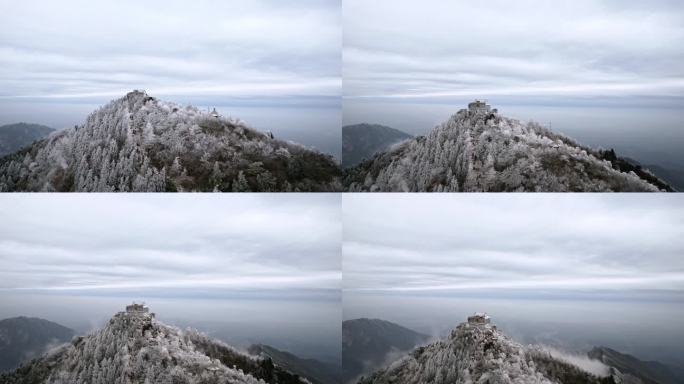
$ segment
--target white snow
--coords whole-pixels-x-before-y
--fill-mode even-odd
[[[623,173],[612,168],[609,162],[596,157],[597,152],[581,146],[571,139],[554,133],[536,123],[524,123],[492,113],[476,113],[466,110],[461,110],[447,121],[434,129],[425,136],[406,141],[347,172],[345,184],[349,191],[432,191],[436,192],[521,191],[657,191],[657,188],[632,173]]]
[[[272,363],[264,358],[245,354],[193,330],[183,330],[160,323],[149,313],[132,313],[120,312],[112,318],[104,328],[89,335],[76,337],[73,341],[27,364],[23,369],[38,377],[45,376],[44,384],[89,384],[176,383],[198,384],[202,383],[249,384],[266,383],[251,372],[264,372],[264,368],[273,367]],[[276,379],[271,378],[269,382],[276,383]],[[300,379],[301,384],[306,384],[306,380]]]
[[[429,383],[440,384],[492,383],[503,384],[553,384],[562,383],[562,376],[568,373],[579,376],[588,384],[599,383],[600,377],[584,370],[571,361],[557,359],[547,351],[539,348],[527,348],[507,337],[493,327],[471,327],[465,322],[452,331],[448,338],[416,349],[410,354],[373,374],[368,378],[361,380],[360,384],[388,384],[392,383],[413,384]]]
[[[131,92],[122,98],[111,102],[89,115],[84,125],[61,132],[35,144],[22,157],[14,156],[0,162],[0,191],[164,191],[168,189],[210,191],[217,188],[223,191],[336,191],[341,189],[338,163],[331,157],[303,147],[272,138],[245,125],[237,119],[225,118],[214,118],[192,106],[184,107],[152,98],[142,92]]]

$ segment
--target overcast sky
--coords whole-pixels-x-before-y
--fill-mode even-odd
[[[337,291],[341,282],[339,248],[341,225],[339,215],[339,196],[331,195],[306,196],[300,195],[197,195],[191,196],[105,195],[2,195],[2,221],[0,225],[0,288],[5,292],[24,290],[37,291],[86,291],[92,294],[122,290],[164,290],[163,296],[173,295],[176,290],[187,293],[200,288],[204,298],[213,290],[230,292],[271,291],[280,296],[293,292]]]
[[[662,321],[684,317],[684,197],[676,194],[398,194],[364,195],[344,194],[343,199],[344,243],[343,248],[343,319],[364,317],[385,319],[428,334],[442,337],[473,313],[483,311],[491,315],[494,323],[508,335],[524,343],[542,343],[573,351],[587,351],[596,345],[605,345],[640,358],[684,364],[684,326],[678,321]]]
[[[340,196],[332,194],[145,195],[81,194],[70,195],[32,194],[5,194],[0,197],[0,317],[31,316],[48,319],[83,332],[99,328],[114,314],[132,301],[145,301],[161,320],[168,324],[194,327],[234,345],[244,346],[257,342],[276,346],[306,357],[335,358],[340,352],[341,223]]]
[[[348,291],[367,291],[377,293],[423,293],[435,295],[455,292],[507,297],[518,290],[527,298],[540,298],[550,294],[567,296],[604,295],[638,298],[645,294],[663,300],[682,299],[684,291],[684,242],[684,200],[678,195],[590,195],[570,194],[442,195],[409,194],[371,196],[347,195],[343,198],[344,241],[343,251],[344,289]]]
[[[458,97],[544,97],[576,97],[595,96],[644,97],[682,97],[684,90],[684,8],[677,0],[642,1],[630,0],[586,0],[567,2],[552,2],[541,0],[495,0],[484,2],[427,0],[423,1],[401,0],[345,0],[343,4],[344,48],[344,93],[346,97],[413,98]]]
[[[172,95],[221,96],[338,96],[340,87],[340,53],[341,37],[339,0],[312,0],[284,3],[270,0],[250,0],[225,2],[202,0],[191,2],[173,0],[137,2],[131,0],[94,2],[82,0],[68,0],[57,3],[32,0],[17,2],[2,0],[0,4],[0,66],[4,70],[0,79],[0,97],[9,99],[33,97],[48,98],[117,97],[134,88],[142,88],[156,96]]]
[[[263,131],[269,130],[282,139],[291,140],[339,157],[341,145],[341,48],[342,40],[340,0],[308,0],[283,2],[276,0],[187,1],[175,0],[155,0],[142,2],[130,0],[112,1],[65,0],[57,2],[0,0],[0,125],[22,122],[37,123],[60,129],[82,124],[90,113],[108,101],[121,97],[133,89],[144,89],[151,95],[164,100],[206,108],[216,107],[221,114],[240,118],[248,124]]]

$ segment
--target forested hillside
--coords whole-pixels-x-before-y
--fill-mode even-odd
[[[122,98],[111,102],[91,114],[83,125],[59,132],[34,144],[30,147],[0,159],[0,191],[136,191],[140,192],[169,191],[334,191],[341,189],[339,177],[342,171],[334,158],[297,144],[276,139],[269,133],[263,133],[249,127],[238,119],[222,117],[191,106],[182,106],[158,100],[140,91],[134,91]]]
[[[586,147],[565,136],[557,134],[534,122],[525,123],[503,116],[488,106],[471,103],[470,109],[463,109],[427,134],[402,143],[376,155],[371,159],[345,171],[344,183],[348,191],[400,191],[429,192],[528,191],[673,191],[672,187],[645,169],[617,156],[612,150],[597,150]]]
[[[608,367],[597,362],[589,369],[564,360],[541,348],[524,346],[511,340],[494,326],[489,324],[473,324],[468,322],[461,324],[451,332],[448,338],[417,348],[408,354],[359,382],[363,384],[388,384],[392,383],[413,384],[429,383],[438,384],[460,384],[483,383],[512,384],[615,384],[620,383],[619,376],[613,375]]]
[[[279,367],[269,358],[248,355],[193,330],[183,330],[163,324],[155,319],[153,314],[121,312],[112,318],[104,328],[86,336],[75,337],[71,342],[53,349],[41,357],[26,363],[11,373],[0,375],[0,384],[36,384],[40,383],[73,384],[187,383],[276,384],[300,384],[308,381]]]

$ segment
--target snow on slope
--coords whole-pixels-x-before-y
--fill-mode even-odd
[[[511,383],[522,384],[533,383],[537,384],[602,383],[614,383],[613,377],[600,377],[585,371],[579,367],[556,358],[543,349],[525,347],[513,341],[491,325],[477,325],[462,323],[452,331],[448,338],[416,349],[411,353],[359,382],[369,384],[401,383],[406,384],[432,383],[437,384],[468,384],[473,383],[506,384]]]
[[[609,161],[603,159],[602,152],[583,147],[569,138],[554,133],[536,123],[526,123],[501,116],[495,111],[463,109],[428,134],[403,143],[347,171],[344,178],[345,188],[351,191],[581,191],[657,191],[658,187],[643,179],[647,178],[667,190],[667,185],[646,171],[639,169],[643,178],[632,172],[622,172]]]
[[[336,161],[331,157],[296,144],[274,139],[271,134],[262,133],[248,127],[239,120],[214,116],[191,106],[186,107],[158,100],[140,91],[135,91],[102,107],[91,114],[84,125],[61,131],[27,148],[0,160],[0,191],[213,191],[335,191],[341,188],[339,178],[341,171]]]
[[[183,331],[157,321],[152,314],[120,312],[112,318],[104,328],[87,336],[79,337],[39,358],[24,364],[14,372],[0,377],[0,383],[100,384],[159,383],[229,383],[233,384],[280,383],[305,383],[309,382],[275,366],[270,359],[251,356],[240,352],[223,343],[211,340],[204,335],[191,330]]]

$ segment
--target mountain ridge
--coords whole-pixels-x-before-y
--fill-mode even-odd
[[[266,383],[273,384],[296,384],[309,382],[279,367],[269,358],[253,356],[239,351],[222,342],[210,339],[205,335],[191,329],[183,330],[160,323],[152,313],[135,304],[123,312],[119,312],[111,318],[105,327],[88,335],[74,337],[72,341],[22,365],[16,371],[0,375],[0,382],[10,384],[39,383],[68,383],[72,384],[89,383],[157,383],[161,382],[196,383],[223,383],[246,384]]]
[[[44,352],[49,346],[67,342],[76,334],[73,330],[51,321],[33,317],[20,316],[11,318],[0,320],[0,372],[14,369],[25,359],[37,356]]]
[[[335,158],[297,144],[276,139],[269,133],[263,133],[249,127],[239,119],[227,118],[192,107],[161,101],[141,91],[133,91],[121,98],[112,101],[90,114],[83,125],[61,131],[37,142],[29,147],[0,159],[0,191],[138,191],[143,192],[166,191],[337,191],[341,189],[340,179],[341,170]]]
[[[20,122],[21,123],[9,124],[0,126],[0,157],[13,153],[31,144],[35,141],[43,138],[56,131],[55,129],[43,125]]]
[[[486,383],[520,383],[559,384],[579,383],[616,384],[621,382],[612,375],[607,367],[598,367],[603,370],[602,374],[591,373],[578,366],[557,358],[543,349],[526,347],[510,339],[489,322],[489,317],[484,314],[475,314],[452,330],[447,338],[417,348],[400,359],[366,377],[360,379],[359,384],[378,384],[391,383],[414,384],[431,382],[435,384]]]
[[[366,159],[372,158],[377,153],[386,150],[389,146],[413,137],[412,135],[394,128],[378,124],[359,123],[361,124],[348,125],[342,126],[342,136],[343,140],[342,147],[342,167],[347,168],[355,165]]]
[[[341,383],[340,372],[341,367],[326,363],[315,359],[307,358],[301,358],[289,352],[280,350],[271,346],[263,344],[253,344],[248,348],[248,352],[254,355],[267,357],[272,359],[278,365],[309,380],[313,384],[332,384]]]
[[[431,337],[402,326],[385,320],[362,318],[342,321],[342,342],[343,381],[347,382],[378,368],[397,357],[428,341]]]
[[[674,191],[672,187],[642,167],[631,164],[616,156],[614,151],[595,150],[581,145],[569,137],[555,133],[534,122],[525,124],[517,120],[501,116],[497,110],[482,102],[474,101],[466,109],[462,109],[424,136],[417,137],[376,155],[371,159],[345,171],[343,182],[346,189],[351,192],[374,191],[434,192],[527,191],[559,192],[564,191]]]
[[[600,361],[618,370],[623,374],[633,376],[638,378],[646,384],[679,384],[684,383],[684,368],[674,367],[654,361],[643,361],[638,359],[633,356],[619,352],[613,349],[603,346],[598,346],[589,351],[587,354],[590,358]]]

